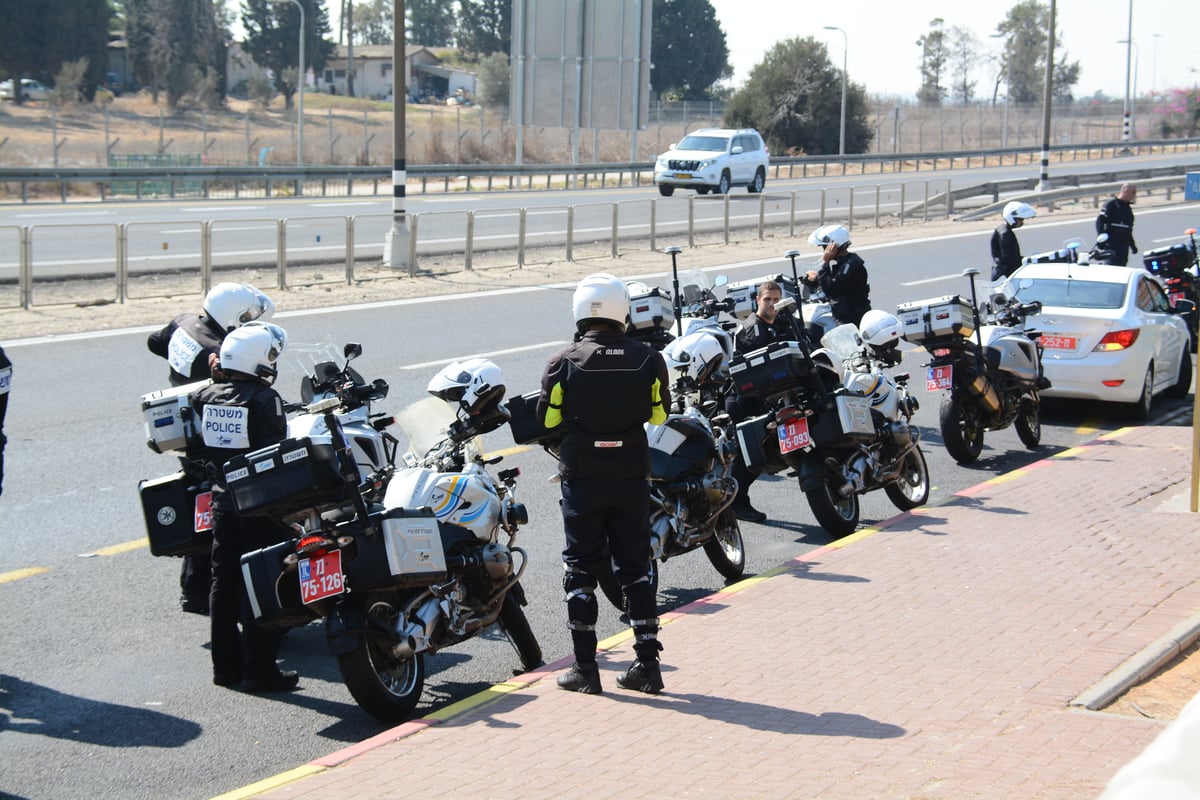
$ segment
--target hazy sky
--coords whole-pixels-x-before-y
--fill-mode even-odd
[[[846,39],[849,80],[864,85],[869,94],[914,95],[919,83],[920,48],[915,44],[934,18],[942,17],[946,29],[958,25],[976,33],[983,49],[998,53],[1000,41],[988,38],[1015,2],[984,3],[941,0],[841,0],[824,4],[779,0],[710,0],[727,38],[735,85],[740,85],[775,41],[812,36],[827,44],[831,60],[840,68]],[[1195,0],[1132,0],[1132,37],[1135,47],[1129,72],[1137,72],[1137,91],[1164,88],[1200,84],[1200,3]],[[1124,98],[1126,77],[1126,46],[1117,42],[1128,37],[1130,0],[1056,0],[1057,25],[1069,58],[1081,64],[1080,80],[1075,89],[1075,97],[1089,96],[1098,90],[1112,97]],[[991,74],[977,75],[979,93],[990,93]],[[841,27],[847,34],[845,40],[840,32],[823,30],[826,25]]]

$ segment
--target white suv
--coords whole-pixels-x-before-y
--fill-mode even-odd
[[[733,185],[744,185],[750,193],[760,193],[763,189],[769,164],[769,153],[759,133],[753,129],[723,129],[707,128],[693,132],[656,159],[654,179],[662,196],[671,196],[676,188],[695,188],[699,194],[707,194],[710,190],[718,194],[726,194]]]

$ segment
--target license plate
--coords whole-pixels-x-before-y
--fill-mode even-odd
[[[335,550],[315,558],[303,559],[299,562],[299,577],[302,602],[306,604],[341,594],[344,590],[340,551]]]
[[[785,423],[777,428],[781,455],[787,453],[812,447],[813,443],[809,431],[808,423],[805,417]]]
[[[1174,307],[1178,300],[1186,299],[1186,293],[1181,291],[1177,292],[1173,292],[1169,293],[1169,298],[1170,304]]]
[[[934,391],[946,390],[952,388],[953,371],[953,365],[945,365],[943,366],[933,366],[928,368],[927,377],[927,391]]]
[[[675,178],[682,180],[688,180],[692,179],[693,175],[689,173],[676,173]]]
[[[212,531],[212,491],[198,494],[195,499],[194,518],[194,528],[195,532]]]
[[[1077,343],[1076,337],[1060,336],[1048,336],[1044,334],[1040,337],[1040,341],[1044,349],[1053,349],[1072,350],[1076,349]]]

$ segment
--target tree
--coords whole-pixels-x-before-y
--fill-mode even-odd
[[[811,37],[779,41],[767,53],[762,62],[754,67],[745,85],[731,99],[725,112],[725,123],[731,127],[755,127],[761,132],[774,153],[801,152],[813,154],[838,153],[840,131],[841,73],[831,62],[825,45]],[[867,122],[867,95],[861,86],[849,82],[847,89],[846,153],[865,153],[873,137]]]
[[[126,38],[135,75],[141,83],[149,86],[156,104],[160,91],[165,91],[167,106],[174,109],[186,95],[196,90],[205,97],[205,104],[214,103],[213,88],[224,84],[226,46],[230,38],[228,24],[229,16],[222,0],[125,0]],[[216,102],[223,100],[222,93],[217,91]]]
[[[1036,0],[1023,0],[1009,10],[1008,15],[997,27],[997,32],[1005,37],[1005,42],[1002,62],[1004,73],[1009,80],[1010,100],[1017,103],[1033,103],[1041,101],[1044,93],[1045,69],[1048,44],[1049,8]],[[1052,75],[1052,93],[1054,97],[1070,97],[1072,87],[1078,80],[1080,70],[1078,62],[1068,63],[1066,51],[1057,46],[1062,40],[1056,21],[1056,63]]]
[[[452,5],[441,0],[406,0],[406,8],[408,19],[407,39],[412,43],[431,47],[448,47],[453,43],[456,21]],[[507,60],[508,52],[507,45],[502,52]]]
[[[508,56],[497,52],[483,58],[480,63],[478,70],[478,99],[480,104],[486,108],[506,109],[509,103],[511,80],[511,70]]]
[[[942,81],[943,72],[949,59],[949,51],[946,39],[946,33],[943,29],[944,20],[939,17],[930,21],[930,31],[918,39],[916,44],[922,48],[921,69],[921,85],[916,95],[922,105],[940,105],[948,92]]]
[[[715,10],[708,0],[657,0],[653,5],[651,54],[652,58],[651,87],[659,96],[675,95],[687,100],[710,99],[712,86],[721,79],[732,76],[725,34],[716,18]]]
[[[460,7],[458,31],[458,42],[460,49],[479,58],[498,52],[506,54],[511,53],[511,14],[512,0],[460,0]]]
[[[394,0],[367,0],[367,2],[358,2],[353,4],[352,39],[355,44],[380,45],[391,44],[393,40],[393,18]],[[410,5],[412,0],[407,0]]]
[[[285,94],[287,107],[291,109],[293,101],[292,94],[304,80],[304,76],[295,75],[299,57],[299,11],[292,2],[273,0],[242,0],[242,22],[246,32],[245,48],[257,64],[272,70],[276,87]],[[335,44],[326,37],[330,32],[328,15],[321,0],[298,0],[303,4],[305,12],[305,71],[311,69],[318,74],[335,51]],[[290,81],[285,74],[289,67],[292,71]]]
[[[86,71],[82,84],[89,98],[107,70],[108,56],[107,48],[110,12],[107,0],[42,0],[36,3],[25,0],[0,0],[0,77],[26,78],[34,78],[53,86],[55,76],[66,63],[87,59]]]
[[[952,99],[965,105],[973,99],[977,82],[971,78],[979,62],[980,41],[973,32],[960,26],[954,26],[950,32],[948,53],[951,78],[950,95]]]

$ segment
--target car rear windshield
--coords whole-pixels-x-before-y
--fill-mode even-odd
[[[1079,280],[1057,279],[1026,279],[1020,281],[1018,295],[1022,302],[1040,301],[1044,306],[1052,306],[1072,308],[1115,309],[1123,307],[1127,288],[1127,284]]]
[[[677,149],[686,150],[725,152],[728,140],[722,137],[689,135],[685,137],[679,144]]]

